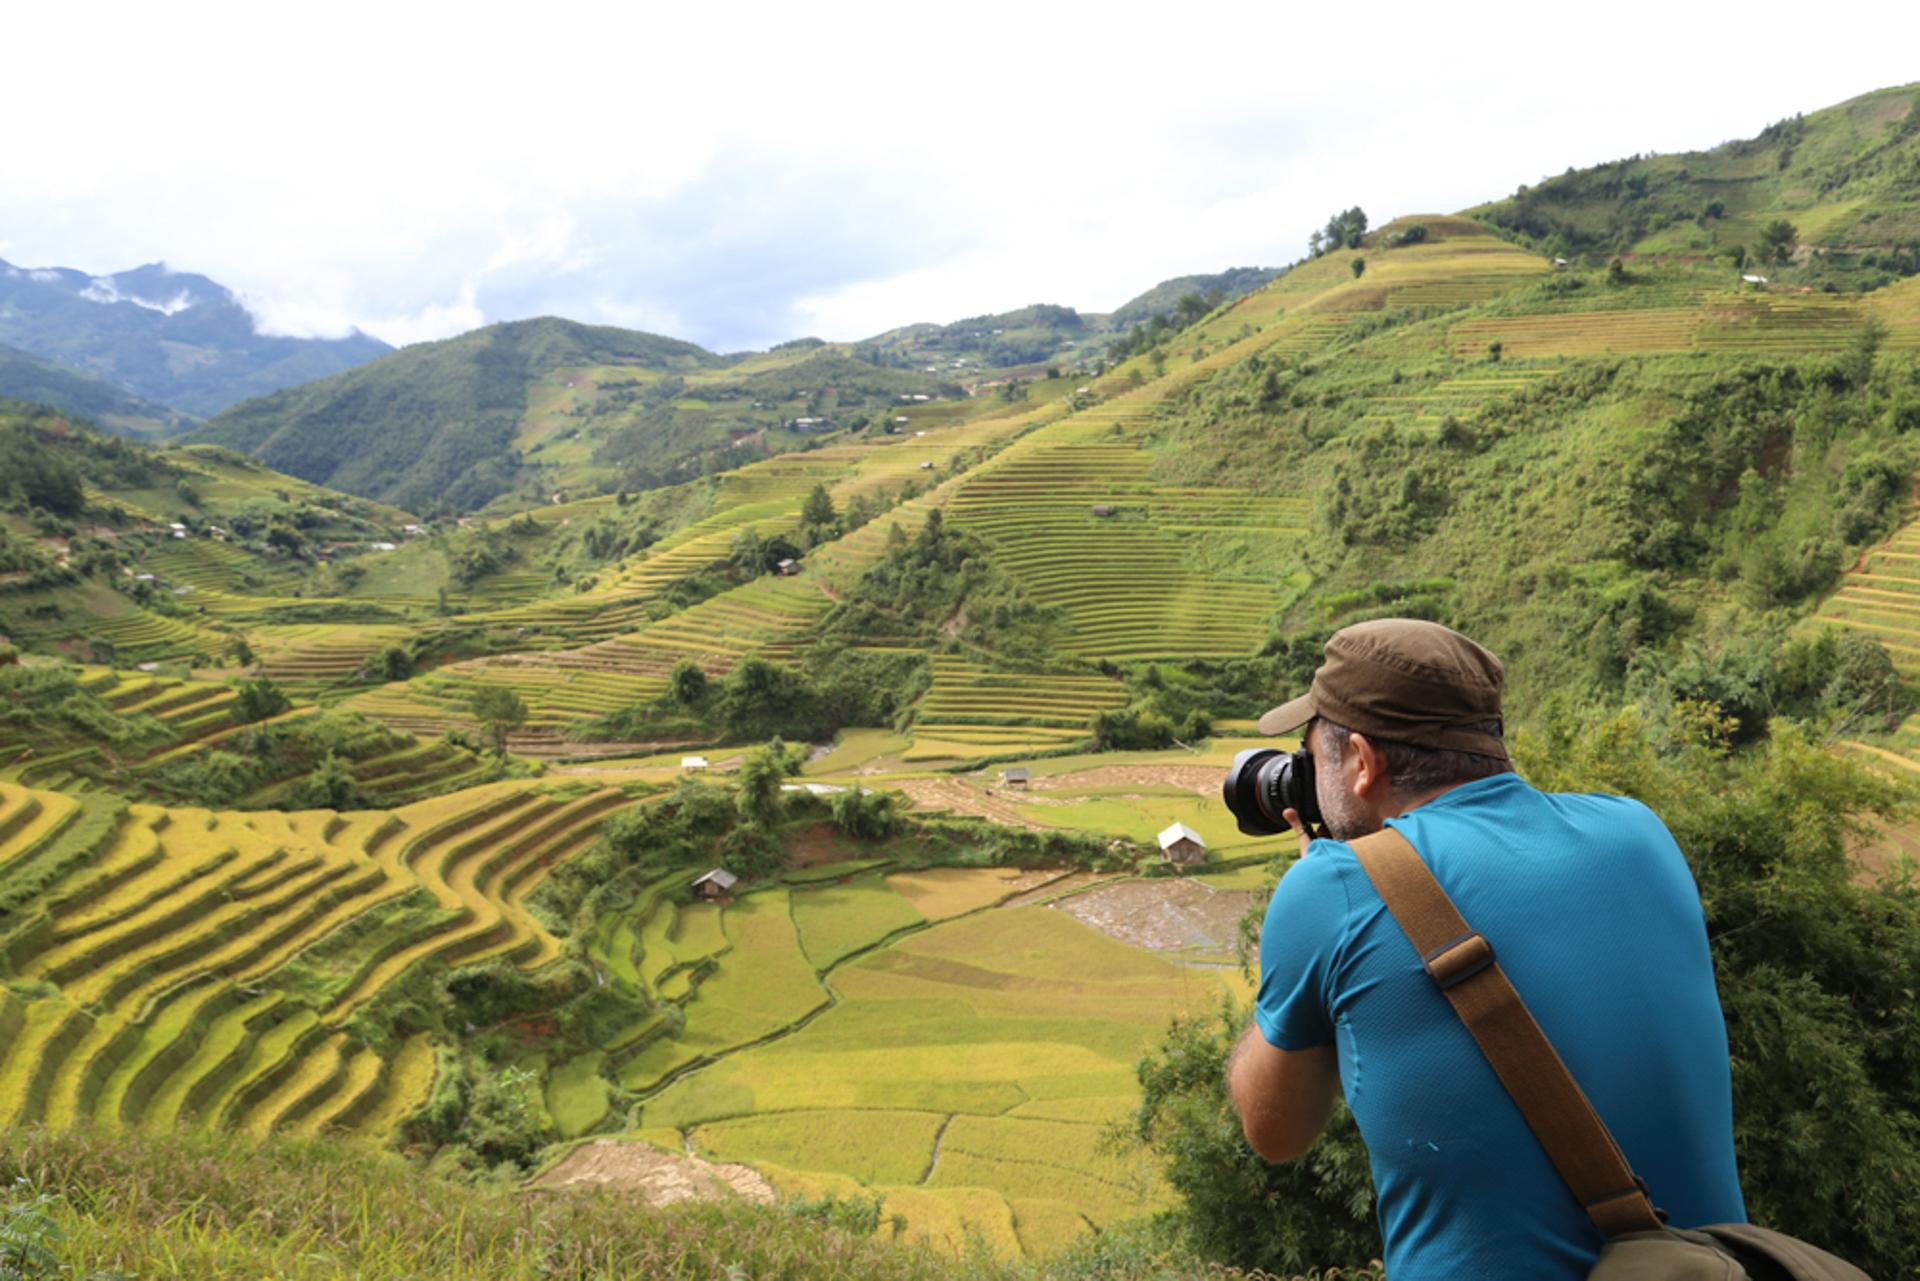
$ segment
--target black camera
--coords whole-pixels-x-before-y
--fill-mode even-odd
[[[1238,752],[1222,786],[1223,798],[1243,834],[1254,836],[1275,835],[1290,828],[1282,812],[1292,808],[1309,828],[1322,823],[1315,789],[1313,759],[1305,749],[1288,754],[1275,749],[1255,748]]]

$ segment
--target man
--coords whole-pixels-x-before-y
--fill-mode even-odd
[[[1256,1016],[1230,1062],[1227,1081],[1250,1144],[1271,1161],[1293,1160],[1311,1148],[1343,1091],[1369,1151],[1391,1281],[1583,1278],[1603,1242],[1345,843],[1391,824],[1413,844],[1469,924],[1493,942],[1504,970],[1674,1226],[1745,1221],[1733,1152],[1728,1049],[1697,890],[1680,849],[1652,811],[1621,797],[1540,794],[1514,774],[1501,735],[1502,666],[1472,640],[1432,623],[1396,619],[1357,624],[1333,635],[1308,693],[1260,718],[1263,734],[1305,730],[1325,839],[1301,833],[1302,858],[1284,875],[1265,916]]]

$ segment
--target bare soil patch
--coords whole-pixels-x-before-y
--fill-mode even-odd
[[[1157,785],[1187,788],[1202,796],[1218,796],[1224,772],[1217,766],[1189,765],[1180,764],[1136,765],[1105,766],[1070,773],[1033,778],[1029,786],[1032,791],[1074,791],[1135,785]]]
[[[615,1187],[637,1193],[650,1207],[734,1197],[761,1204],[772,1204],[776,1198],[772,1184],[746,1165],[711,1163],[692,1157],[665,1152],[645,1142],[599,1139],[583,1144],[531,1182],[530,1186],[552,1188],[579,1186]]]
[[[1150,879],[1125,878],[1055,901],[1054,908],[1121,942],[1154,951],[1205,949],[1231,950],[1238,939],[1238,925],[1256,898],[1252,890],[1217,890],[1202,882],[1188,878]]]
[[[925,778],[904,780],[898,785],[913,802],[912,808],[918,810],[946,810],[954,813],[985,818],[1002,824],[1034,830],[1047,830],[1046,825],[1037,822],[999,794],[999,790],[958,778]]]

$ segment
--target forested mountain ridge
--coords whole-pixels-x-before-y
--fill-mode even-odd
[[[26,269],[0,261],[0,341],[97,375],[145,399],[203,418],[247,398],[319,378],[394,350],[387,343],[358,332],[340,340],[280,337],[259,334],[254,318],[231,291],[201,275],[171,272],[161,263],[99,278],[65,268]]]
[[[109,430],[135,436],[164,436],[193,425],[194,419],[77,367],[39,356],[23,349],[0,342],[0,397],[45,404],[93,419]]]
[[[1637,156],[1548,179],[1506,198],[1467,210],[1469,215],[1525,237],[1550,256],[1644,254],[1729,257],[1766,275],[1789,266],[1792,283],[1844,289],[1873,288],[1920,271],[1920,84],[1878,90],[1836,106],[1773,123],[1754,137],[1698,152]]]

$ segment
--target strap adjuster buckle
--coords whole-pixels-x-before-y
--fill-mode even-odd
[[[1493,945],[1479,931],[1475,930],[1450,940],[1429,952],[1422,959],[1424,968],[1438,988],[1444,991],[1488,968],[1496,959]]]

